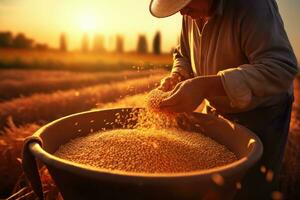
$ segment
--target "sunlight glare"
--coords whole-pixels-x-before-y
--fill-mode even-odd
[[[95,32],[97,29],[99,25],[99,20],[96,15],[92,13],[86,12],[87,13],[83,13],[78,16],[78,21],[80,30],[84,31],[85,32]]]

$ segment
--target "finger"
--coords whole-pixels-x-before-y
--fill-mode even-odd
[[[163,84],[164,84],[170,81],[172,79],[170,77],[166,77],[162,79],[160,83]]]
[[[166,107],[175,106],[177,103],[178,105],[178,100],[176,96],[174,97],[173,95],[165,99],[161,102],[160,101],[159,107],[162,108]]]
[[[168,98],[162,99],[164,100],[160,103],[159,107],[164,108],[162,107],[174,106],[179,103],[180,97],[179,99],[180,95],[178,95],[178,92],[180,88],[181,84],[177,84],[177,86],[171,91],[170,96],[166,97]]]
[[[179,104],[168,106],[166,106],[162,108],[161,109],[166,112],[175,113],[180,113],[184,112],[185,109],[184,108],[182,105],[184,104],[182,103],[177,103]]]
[[[158,88],[158,89],[163,91],[164,92],[170,91],[170,87],[169,84],[165,83],[163,84],[161,84]]]
[[[170,91],[171,86],[170,88],[169,78],[165,78],[161,80],[160,84],[159,89],[165,92]]]
[[[174,87],[170,93],[170,96],[177,92],[180,88],[182,84],[182,82],[179,83]]]
[[[165,82],[165,78],[160,81],[160,85],[163,85]]]
[[[160,90],[164,91],[164,86],[162,85],[160,85],[156,88],[159,90]]]

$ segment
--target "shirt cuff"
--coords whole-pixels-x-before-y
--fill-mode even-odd
[[[228,69],[217,72],[219,73],[217,74],[221,76],[221,80],[225,91],[231,103],[231,107],[236,107],[242,109],[247,107],[250,103],[252,98],[252,94],[251,90],[248,86],[244,80],[243,74],[239,68],[230,68]]]

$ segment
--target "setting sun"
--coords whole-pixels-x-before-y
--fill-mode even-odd
[[[57,0],[46,0],[42,1],[36,0],[31,0],[13,1],[5,0],[0,2],[0,17],[1,31],[10,30],[15,33],[22,32],[40,42],[46,42],[51,46],[57,48],[59,35],[63,32],[68,35],[70,49],[75,50],[81,47],[81,40],[83,33],[87,33],[91,37],[96,33],[103,34],[107,38],[112,37],[116,34],[121,34],[125,36],[124,46],[125,50],[134,50],[136,47],[136,42],[138,34],[146,34],[148,39],[152,38],[157,30],[161,31],[162,35],[162,51],[167,52],[176,45],[181,25],[181,15],[179,14],[173,16],[165,19],[157,19],[151,16],[148,10],[150,1],[128,0],[124,1],[116,0],[105,1],[93,0],[80,0],[76,1],[68,0],[61,1]],[[290,4],[282,0],[278,0],[279,7],[282,13],[289,36],[296,52],[299,56],[300,50],[299,42],[300,38],[298,35],[300,29],[297,20],[299,18],[297,10],[300,5],[299,0],[291,0]]]
[[[95,14],[86,12],[87,13],[83,13],[78,16],[78,25],[80,29],[81,30],[85,32],[96,32],[94,31],[99,30],[100,21],[99,20]]]

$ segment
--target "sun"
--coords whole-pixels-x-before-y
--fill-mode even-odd
[[[85,32],[95,32],[99,26],[100,22],[96,15],[95,15],[92,13],[83,13],[78,16],[78,21],[80,30],[84,31]]]

